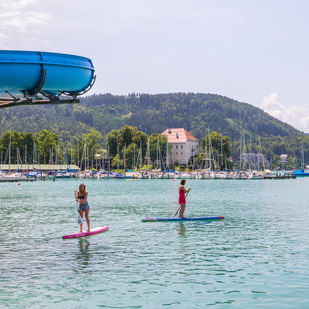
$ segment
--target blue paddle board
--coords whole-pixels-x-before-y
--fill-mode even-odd
[[[207,220],[221,220],[225,218],[222,216],[212,216],[210,217],[198,217],[180,218],[163,218],[147,217],[142,219],[142,222],[151,222],[168,221],[190,221]]]

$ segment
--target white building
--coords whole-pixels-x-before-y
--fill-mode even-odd
[[[280,162],[283,163],[288,163],[288,154],[281,154],[280,157]]]
[[[168,129],[164,131],[161,135],[165,135],[170,146],[169,151],[169,159],[170,163],[175,164],[190,164],[191,160],[190,159],[199,153],[199,141],[192,135],[183,128],[175,128],[173,129]]]

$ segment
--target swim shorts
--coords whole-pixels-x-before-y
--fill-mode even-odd
[[[79,210],[84,211],[85,211],[85,210],[90,208],[88,202],[84,203],[86,204],[80,204],[79,206]]]

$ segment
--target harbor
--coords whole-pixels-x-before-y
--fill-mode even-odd
[[[0,153],[0,182],[50,180],[74,178],[81,179],[172,179],[227,180],[231,179],[250,180],[294,179],[301,177],[309,176],[309,166],[305,166],[304,147],[302,140],[299,161],[294,151],[293,157],[283,153],[284,145],[282,145],[282,154],[275,156],[270,153],[268,157],[264,155],[260,137],[257,141],[259,145],[255,153],[252,146],[247,146],[246,137],[242,133],[237,156],[233,150],[234,143],[229,143],[229,137],[207,130],[207,135],[200,144],[197,138],[183,128],[168,129],[160,134],[153,134],[149,137],[135,128],[126,126],[117,132],[118,139],[131,133],[137,137],[144,136],[144,140],[139,140],[140,147],[131,141],[129,147],[118,143],[111,147],[112,141],[101,147],[98,143],[90,145],[91,140],[96,135],[93,131],[83,142],[79,142],[69,148],[59,146],[60,144],[44,149],[43,142],[35,141],[39,135],[43,139],[58,138],[53,133],[43,130],[36,136],[32,136],[33,142],[29,145],[21,143],[26,137],[25,133],[7,132],[2,136],[2,141],[6,145]],[[39,149],[43,149],[45,155],[40,154]],[[19,140],[19,147],[14,146]],[[106,136],[109,139],[111,133]],[[276,157],[276,162],[272,158]]]
[[[98,180],[119,179],[135,180],[144,179],[163,179],[167,180],[186,179],[211,180],[229,180],[234,179],[243,180],[288,179],[295,179],[298,177],[303,177],[303,175],[294,174],[294,171],[272,171],[268,170],[260,172],[254,171],[237,171],[233,172],[223,171],[211,171],[209,170],[205,171],[182,172],[174,171],[170,172],[154,170],[142,171],[135,171],[119,172],[115,171],[111,172],[105,171],[75,171],[71,169],[65,170],[56,170],[42,171],[34,170],[21,172],[17,170],[11,173],[4,171],[0,171],[0,182],[6,182],[37,181],[55,181],[61,179],[94,179]]]

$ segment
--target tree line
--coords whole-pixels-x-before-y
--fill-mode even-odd
[[[54,132],[44,129],[36,133],[13,131],[5,131],[0,138],[0,164],[14,163],[67,164],[75,164],[84,168],[86,163],[95,160],[100,160],[101,167],[114,169],[125,164],[127,168],[141,167],[147,164],[151,167],[161,167],[156,164],[166,156],[167,138],[159,133],[148,135],[136,127],[125,125],[120,130],[113,129],[105,135],[96,130],[92,129],[87,133],[75,136],[68,140],[64,140]],[[238,163],[242,153],[263,154],[271,167],[283,166],[281,159],[281,154],[288,154],[288,162],[284,162],[284,167],[288,169],[303,167],[300,165],[309,161],[309,137],[305,135],[285,137],[278,136],[274,137],[255,138],[243,132],[240,139],[235,140],[221,133],[207,129],[200,142],[200,153],[189,161],[191,168],[205,167],[205,159],[211,159],[215,164],[211,167],[220,169],[227,168],[240,167]],[[305,161],[301,163],[302,149]]]

